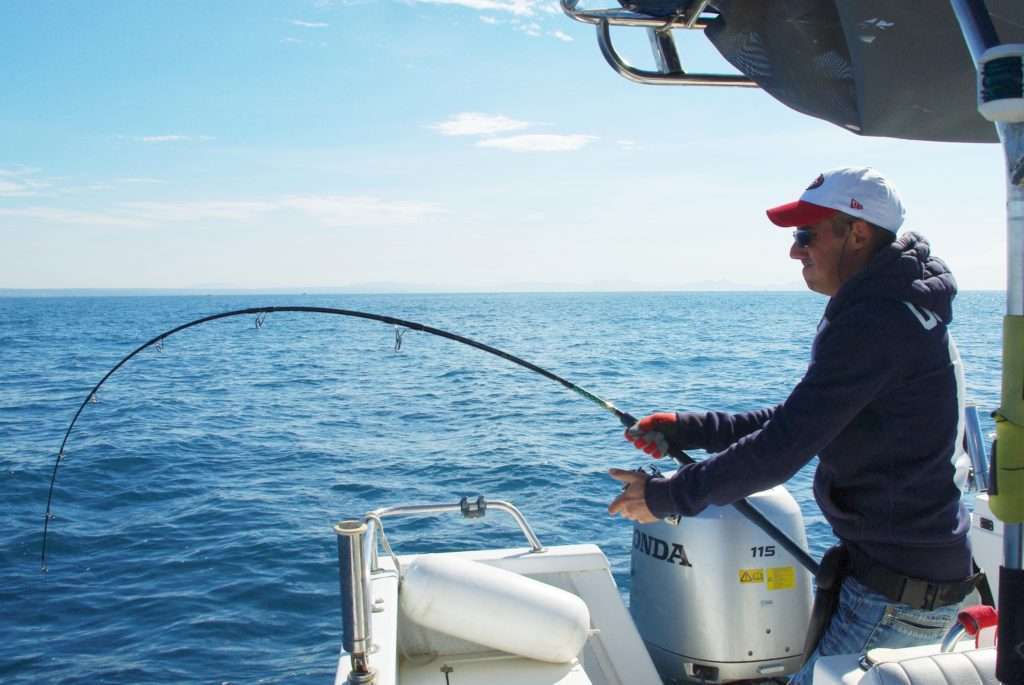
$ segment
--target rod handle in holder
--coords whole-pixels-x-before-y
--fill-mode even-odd
[[[363,539],[368,529],[366,524],[357,520],[344,520],[334,526],[338,543],[339,571],[342,617],[343,648],[349,653],[351,660],[349,683],[357,684],[373,683],[374,671],[370,666],[368,660],[371,644],[370,616],[371,602],[363,550]]]
[[[986,119],[994,123],[1024,123],[1024,44],[999,44],[986,50],[981,57],[978,64],[978,89],[979,113]]]

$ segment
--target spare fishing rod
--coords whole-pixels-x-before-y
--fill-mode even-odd
[[[165,339],[186,329],[216,320],[239,316],[257,315],[257,328],[261,327],[267,314],[278,312],[316,313],[352,317],[376,321],[445,338],[487,352],[542,375],[615,415],[623,426],[629,428],[638,420],[627,412],[618,409],[615,405],[554,373],[509,353],[463,336],[416,322],[378,314],[330,307],[300,306],[268,306],[233,310],[192,320],[162,333],[139,346],[116,363],[91,390],[76,411],[64,435],[54,466],[49,487],[44,524],[41,558],[42,571],[46,571],[46,556],[49,522],[53,519],[52,502],[56,478],[60,465],[65,458],[65,448],[72,430],[85,407],[97,397],[98,390],[117,370],[142,351],[154,345],[160,346]],[[739,512],[777,542],[813,573],[817,573],[818,565],[809,554],[770,521],[744,498],[732,504]],[[681,464],[696,463],[693,459],[680,449],[672,448],[667,452]],[[396,350],[401,346],[401,334],[396,332]]]

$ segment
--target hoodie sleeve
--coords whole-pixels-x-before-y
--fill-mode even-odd
[[[893,377],[897,368],[898,344],[884,327],[884,321],[865,307],[855,307],[846,311],[820,333],[815,343],[814,357],[804,377],[783,404],[774,410],[766,424],[743,435],[742,430],[752,424],[742,420],[727,430],[718,427],[706,444],[719,445],[718,437],[727,437],[732,432],[740,437],[716,454],[700,462],[683,466],[669,478],[653,478],[647,484],[646,501],[653,514],[663,517],[670,514],[696,515],[709,505],[727,505],[751,494],[785,482],[832,441]],[[709,420],[707,414],[701,424],[708,431]]]
[[[677,420],[681,437],[681,449],[701,449],[711,451],[721,451],[741,438],[763,427],[771,418],[778,407],[772,407],[751,412],[734,414],[723,412],[677,412]]]

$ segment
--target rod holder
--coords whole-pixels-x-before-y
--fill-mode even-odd
[[[977,407],[969,403],[965,408],[965,434],[966,450],[971,460],[975,489],[984,492],[988,490],[989,462],[984,446],[981,427]]]
[[[367,524],[357,520],[344,520],[334,526],[338,544],[343,646],[351,659],[351,669],[348,682],[354,684],[373,683],[374,671],[369,665],[368,656],[371,646],[370,613],[371,604],[363,548],[363,539],[367,531]]]
[[[686,7],[668,16],[654,16],[643,12],[618,8],[610,9],[584,9],[579,7],[580,0],[560,0],[563,12],[576,21],[595,25],[600,51],[613,70],[628,80],[647,85],[667,85],[759,87],[757,83],[742,74],[702,74],[686,72],[682,66],[672,33],[673,29],[704,29],[707,25],[703,18],[709,2],[704,0],[688,3]],[[613,46],[610,28],[611,26],[644,27],[647,31],[657,70],[638,69],[627,63]],[[716,14],[718,10],[709,10]]]

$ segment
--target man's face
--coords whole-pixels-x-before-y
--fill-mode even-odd
[[[841,271],[844,248],[849,236],[850,227],[846,226],[838,238],[833,229],[833,219],[828,219],[802,228],[808,230],[811,235],[810,243],[805,247],[801,247],[795,240],[790,249],[790,257],[803,263],[802,275],[809,289],[816,292],[830,296],[836,295],[843,281]]]

